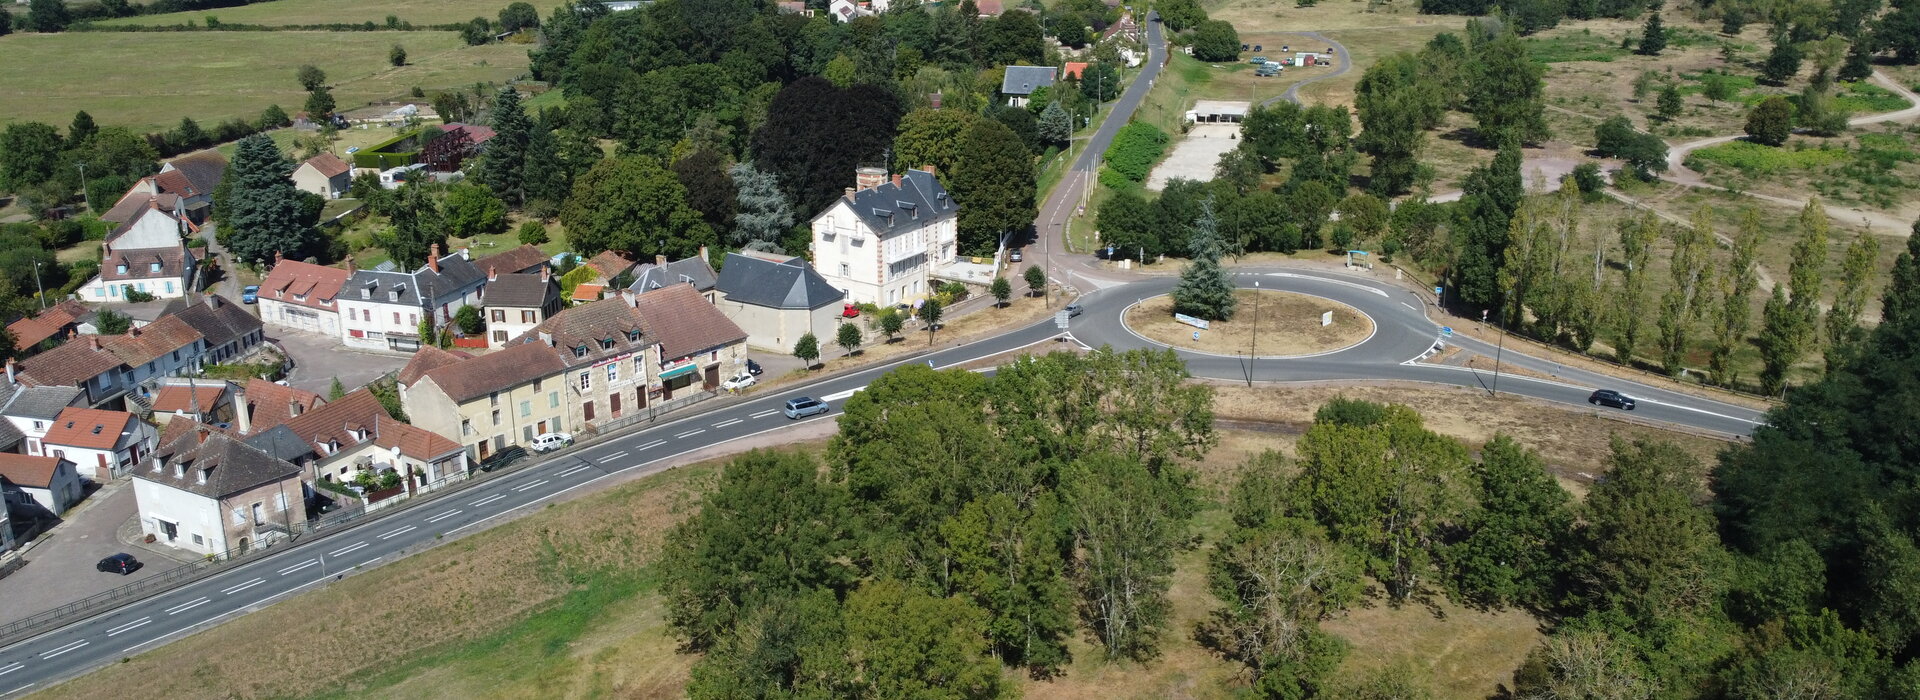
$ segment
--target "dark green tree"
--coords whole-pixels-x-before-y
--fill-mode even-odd
[[[1869,42],[1871,38],[1860,38],[1851,43],[1843,63],[1838,72],[1838,79],[1847,82],[1855,82],[1869,78],[1872,74],[1873,70],[1871,63],[1872,57],[1872,49]]]
[[[1233,25],[1221,20],[1207,20],[1201,22],[1195,29],[1192,39],[1193,56],[1198,60],[1210,62],[1221,62],[1236,61],[1240,53],[1240,39]]]
[[[835,342],[844,352],[851,354],[859,348],[863,340],[859,327],[851,323],[842,322],[836,332]]]
[[[898,135],[892,144],[893,167],[896,172],[931,165],[935,167],[943,182],[951,181],[956,166],[964,153],[964,143],[968,137],[970,127],[980,120],[977,115],[958,109],[936,109],[924,108],[910,112],[900,120]]]
[[[1478,135],[1485,143],[1500,144],[1510,139],[1526,142],[1537,142],[1549,138],[1550,132],[1544,119],[1544,66],[1531,58],[1515,33],[1509,28],[1485,45],[1477,48],[1467,81],[1467,102],[1478,123]]]
[[[290,178],[294,166],[268,137],[254,134],[241,140],[223,182],[227,186],[225,197],[215,203],[216,210],[223,210],[227,229],[224,233],[228,252],[237,262],[260,263],[274,260],[277,254],[297,259],[309,253],[317,241],[313,226],[315,222],[305,209],[302,195]]]
[[[996,276],[989,289],[990,293],[996,300],[996,306],[1005,307],[1012,294],[1012,284],[1003,276]]]
[[[1023,277],[1028,289],[1028,297],[1039,296],[1044,292],[1047,280],[1045,272],[1037,264],[1029,267],[1023,272]]]
[[[465,238],[485,234],[503,232],[506,228],[506,206],[485,187],[462,182],[449,187],[443,206],[444,221],[449,236]]]
[[[406,49],[400,44],[396,43],[391,46],[388,58],[390,65],[397,67],[401,67],[406,65],[408,55]]]
[[[1783,144],[1790,135],[1794,121],[1794,110],[1792,104],[1782,97],[1776,95],[1764,99],[1749,112],[1745,127],[1749,140],[1759,144],[1778,147]]]
[[[331,117],[336,107],[336,103],[329,89],[323,86],[310,92],[304,104],[304,109],[308,114],[308,118],[315,121],[324,121]]]
[[[1656,11],[1650,15],[1644,25],[1636,51],[1639,55],[1656,56],[1663,51],[1667,44],[1666,32],[1663,25],[1660,12]]]
[[[1051,102],[1043,109],[1037,121],[1037,130],[1041,142],[1053,146],[1065,146],[1071,138],[1073,130],[1072,117],[1056,102]]]
[[[92,116],[82,109],[76,113],[70,124],[66,138],[66,142],[70,148],[78,148],[86,146],[99,129]]]
[[[478,336],[485,331],[485,323],[479,308],[470,305],[462,304],[456,312],[454,320],[461,332],[467,336]]]
[[[1023,506],[1007,493],[995,493],[969,502],[941,527],[941,538],[953,564],[952,587],[987,613],[986,636],[996,653],[1011,664],[1025,666],[1037,675],[1054,673],[1069,660],[1066,643],[1073,633],[1072,595],[1066,563],[1061,556],[1069,542],[1055,494],[1045,493]]]
[[[1465,527],[1466,537],[1447,551],[1448,565],[1460,595],[1474,604],[1492,609],[1512,605],[1541,611],[1558,602],[1564,574],[1563,563],[1574,522],[1572,497],[1554,481],[1538,454],[1526,449],[1506,435],[1499,435],[1482,449],[1480,460],[1470,469],[1477,482],[1479,508],[1468,516]]]
[[[1909,0],[1892,3],[1892,9],[1881,17],[1875,26],[1872,36],[1879,50],[1891,51],[1896,62],[1908,65],[1920,62],[1920,4]]]
[[[63,0],[31,0],[26,17],[25,28],[38,33],[55,33],[63,31],[71,21],[71,15]]]
[[[954,199],[960,206],[958,229],[960,255],[991,255],[1003,236],[1026,230],[1036,217],[1036,187],[1031,155],[1012,131],[993,120],[976,120],[967,130],[961,142],[959,158],[948,181]]]
[[[607,250],[619,250],[645,260],[663,254],[673,260],[693,256],[702,245],[715,245],[717,240],[712,230],[688,204],[685,190],[678,180],[655,160],[645,156],[627,156],[602,161],[576,180],[573,192],[561,210],[559,218],[575,251],[585,256]]]
[[[738,203],[734,184],[726,171],[727,165],[721,155],[711,150],[702,148],[673,162],[670,168],[687,193],[689,205],[701,214],[710,227],[717,232],[733,230],[733,221]]]
[[[1078,582],[1083,616],[1108,655],[1117,658],[1150,658],[1171,612],[1167,594],[1174,568],[1172,559],[1180,541],[1184,539],[1195,496],[1188,484],[1156,474],[1136,459],[1099,453],[1071,464],[1062,478],[1065,506],[1077,546],[1083,553]]]
[[[1672,443],[1637,440],[1629,443],[1616,438],[1606,479],[1595,484],[1588,497],[1585,525],[1580,535],[1584,553],[1573,563],[1575,597],[1586,610],[1614,610],[1644,624],[1679,619],[1684,615],[1704,611],[1717,603],[1729,562],[1719,544],[1713,515],[1705,506],[1704,471],[1698,460]]]
[[[1498,282],[1509,239],[1509,225],[1525,192],[1520,173],[1521,152],[1515,141],[1506,141],[1489,165],[1471,172],[1463,186],[1464,192],[1454,230],[1458,255],[1453,274],[1457,299],[1472,308],[1496,309],[1504,297]]]
[[[937,297],[930,297],[922,301],[917,314],[929,333],[929,345],[933,344],[935,334],[941,326],[940,324],[943,314],[942,304]]]
[[[414,270],[425,264],[434,245],[439,245],[443,253],[448,250],[446,243],[446,227],[439,203],[431,186],[419,181],[409,181],[395,191],[390,215],[391,229],[385,236],[385,244],[394,262],[404,270]]]
[[[1656,112],[1663,119],[1670,121],[1680,116],[1684,109],[1684,99],[1675,83],[1669,82],[1661,90],[1656,99]]]
[[[903,109],[891,90],[862,85],[841,89],[818,77],[806,77],[784,86],[771,102],[766,122],[753,134],[751,150],[757,167],[774,175],[792,203],[797,217],[809,217],[841,195],[860,165],[880,162],[884,149],[894,141],[895,128]]]
[[[1761,70],[1762,79],[1776,85],[1783,85],[1798,73],[1803,59],[1803,51],[1790,35],[1782,33],[1775,36],[1773,46],[1763,64]]]
[[[498,16],[499,24],[502,30],[511,32],[539,27],[540,22],[537,9],[531,4],[527,2],[514,2],[501,9]]]
[[[820,357],[820,347],[817,337],[811,333],[805,333],[797,340],[791,354],[802,361],[805,368],[811,369]]]
[[[319,68],[310,64],[305,64],[297,68],[295,77],[303,90],[310,92],[318,90],[326,84],[326,74]]]
[[[490,125],[496,134],[488,142],[476,170],[475,179],[493,190],[494,194],[512,208],[518,208],[526,203],[526,170],[528,166],[528,147],[533,124],[521,103],[517,90],[510,86],[496,93],[491,109]]]
[[[1190,224],[1189,263],[1182,271],[1179,282],[1172,293],[1174,311],[1211,321],[1226,321],[1233,318],[1237,304],[1232,278],[1219,261],[1225,251],[1219,228],[1219,220],[1211,200],[1201,203],[1201,215]]]
[[[0,191],[19,192],[27,188],[40,185],[56,177],[62,168],[61,153],[65,145],[55,127],[42,123],[16,120],[0,131]]]

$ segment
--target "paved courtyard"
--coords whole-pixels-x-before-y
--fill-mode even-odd
[[[125,479],[101,488],[67,513],[64,522],[38,539],[36,545],[26,552],[27,565],[0,580],[0,625],[125,584],[136,582],[181,564],[141,547],[126,545],[116,537],[116,531],[135,518],[136,502],[130,481]],[[96,571],[98,560],[119,552],[130,552],[146,566],[126,576]]]
[[[405,365],[410,356],[368,353],[346,349],[337,338],[314,333],[300,332],[277,326],[270,326],[267,333],[285,348],[294,366],[287,380],[291,386],[326,396],[336,376],[349,392]]]
[[[1177,141],[1168,157],[1152,170],[1145,185],[1148,190],[1161,191],[1171,179],[1180,178],[1205,182],[1214,179],[1215,168],[1221,156],[1239,146],[1240,123],[1208,123],[1194,125],[1187,134]]]

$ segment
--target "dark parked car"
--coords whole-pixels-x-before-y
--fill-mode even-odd
[[[783,408],[783,413],[790,419],[797,419],[808,416],[825,413],[829,410],[829,406],[824,402],[808,397],[800,397],[787,401]]]
[[[523,446],[513,445],[501,449],[483,460],[480,465],[480,469],[485,473],[504,468],[528,456],[528,452]]]
[[[755,361],[747,358],[746,363],[747,372],[753,376],[760,376],[763,372],[762,367]]]
[[[1634,399],[1617,391],[1606,389],[1602,389],[1594,392],[1589,398],[1589,404],[1608,406],[1630,411],[1635,409],[1636,403]]]
[[[128,553],[119,553],[105,558],[99,561],[96,566],[97,571],[128,575],[140,569],[144,565]]]

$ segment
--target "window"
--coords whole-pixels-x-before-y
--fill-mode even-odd
[[[393,314],[393,323],[397,326],[400,322],[400,313],[396,311]]]
[[[509,339],[506,331],[502,330],[496,330],[492,332],[492,338],[494,342],[504,343]]]
[[[505,311],[501,309],[493,309],[491,312],[491,320],[494,322],[505,322]]]
[[[555,391],[553,392],[549,392],[549,408],[557,408],[559,404],[559,393]]]
[[[843,262],[840,265],[840,276],[844,278],[850,276],[850,267],[849,263]]]
[[[606,366],[607,380],[609,384],[615,383],[619,381],[619,363],[611,363]]]
[[[491,410],[492,425],[497,426],[501,424],[501,412],[497,409]]]
[[[198,534],[192,535],[193,541],[196,546],[204,546],[204,539],[202,535]],[[170,528],[172,527],[172,523],[162,523]],[[172,540],[172,537],[168,538]]]
[[[537,322],[536,312],[531,310],[521,310],[521,323],[533,323]]]
[[[284,492],[276,494],[276,512],[283,512],[287,510],[287,501],[286,494]]]
[[[608,337],[601,340],[600,345],[602,349],[610,349],[614,346],[615,342],[612,337]]]
[[[519,404],[519,415],[522,417],[529,417],[531,412],[531,401],[521,401]]]
[[[583,371],[579,376],[579,389],[583,392],[590,390],[591,386],[591,373]]]
[[[494,391],[490,393],[490,406],[497,407],[499,404],[499,391]]]
[[[160,262],[154,262],[150,264],[150,272],[156,273],[160,272],[162,266]]]
[[[462,419],[461,424],[461,435],[470,435],[473,433],[470,420],[468,419]]]
[[[174,284],[171,280],[164,283],[165,291],[168,295],[174,293]]]
[[[588,349],[586,345],[579,345],[574,348],[574,353],[577,359],[586,356]]]
[[[640,355],[636,355],[633,359],[633,374],[637,379],[644,376],[644,356]]]
[[[418,325],[418,318],[417,314],[409,314],[408,319],[408,323],[410,327]]]
[[[627,340],[630,342],[639,342],[641,335],[641,331],[636,329],[627,331]]]

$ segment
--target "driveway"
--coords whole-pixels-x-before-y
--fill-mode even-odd
[[[0,599],[7,602],[0,607],[0,624],[10,622],[174,568],[178,563],[139,548],[127,547],[116,538],[116,530],[135,516],[137,508],[131,482],[123,480],[103,487],[68,513],[64,522],[40,537],[37,545],[26,553],[27,565],[0,580]],[[101,558],[120,552],[132,552],[145,566],[132,574],[124,576],[98,572],[94,567]]]
[[[338,338],[314,333],[296,331],[277,326],[269,328],[273,338],[285,349],[294,365],[287,381],[292,386],[326,396],[337,377],[345,389],[349,392],[405,365],[410,356],[367,353],[346,349]]]

